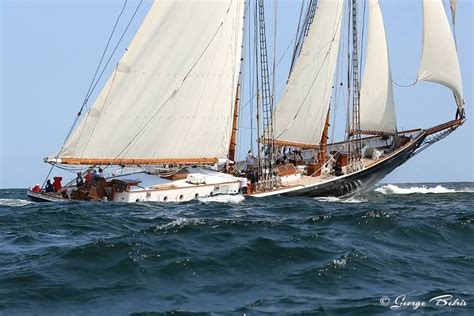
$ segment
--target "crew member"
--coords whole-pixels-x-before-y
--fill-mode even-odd
[[[49,193],[54,192],[54,189],[52,184],[50,180],[48,178],[45,188],[45,192]]]
[[[242,194],[247,194],[248,190],[248,179],[246,177],[242,177],[244,178],[241,178],[241,190]]]
[[[39,193],[41,192],[41,188],[39,184],[36,184],[31,190],[32,192]]]
[[[76,186],[77,188],[81,187],[84,183],[84,180],[83,180],[81,172],[79,172],[77,173],[76,182]]]
[[[247,171],[253,171],[255,162],[255,158],[252,154],[251,150],[249,150],[247,155],[246,158],[247,167]]]
[[[339,176],[343,175],[341,164],[338,160],[334,168],[334,172],[335,176]]]
[[[53,188],[55,192],[58,192],[62,187],[61,180],[62,182],[62,177],[54,177]]]
[[[87,184],[91,184],[93,181],[93,174],[92,169],[89,169],[85,176],[85,183]]]

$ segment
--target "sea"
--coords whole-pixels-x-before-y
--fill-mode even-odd
[[[137,203],[129,204],[97,202],[36,203],[27,201],[24,189],[0,189],[0,315],[323,315],[474,315],[474,183],[425,183],[421,184],[380,184],[371,192],[363,196],[346,200],[335,198],[294,198],[276,197],[260,199],[237,196],[220,196],[183,203]]]

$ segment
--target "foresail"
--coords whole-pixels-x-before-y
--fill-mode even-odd
[[[418,75],[418,81],[429,81],[441,84],[451,89],[454,93],[457,105],[460,111],[463,107],[463,97],[461,73],[454,39],[444,7],[442,0],[423,0],[423,42],[421,63]]]
[[[108,160],[115,162],[187,162],[209,161],[227,156],[231,132],[234,102],[240,68],[244,2],[239,0],[173,1],[155,1],[141,27],[92,107],[67,141],[58,156],[62,161],[89,162]]]
[[[314,19],[307,37],[304,43],[299,57],[290,76],[286,89],[274,113],[274,134],[277,141],[292,144],[316,145],[320,142],[330,101],[340,43],[343,6],[344,0],[320,0]]]
[[[362,131],[380,132],[395,133],[397,129],[393,92],[392,80],[386,36],[381,8],[378,0],[369,0],[368,37],[366,58],[365,56],[364,76],[361,87],[360,102],[360,127]]]

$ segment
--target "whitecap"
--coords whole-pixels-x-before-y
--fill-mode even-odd
[[[474,192],[468,189],[462,190],[458,190],[446,188],[441,185],[437,185],[436,187],[428,187],[424,185],[420,186],[414,186],[407,188],[403,188],[393,184],[388,184],[374,190],[382,194],[440,194],[459,193],[470,192]]]
[[[216,196],[200,198],[198,200],[201,202],[208,203],[212,202],[223,203],[232,203],[236,204],[240,203],[245,200],[244,196],[242,195],[216,195]]]
[[[197,219],[188,219],[183,217],[179,217],[166,224],[161,225],[157,226],[155,230],[160,231],[164,230],[168,230],[172,228],[177,228],[184,227],[188,225],[191,225],[204,224],[204,221]]]
[[[329,196],[330,197],[319,197],[313,198],[316,200],[321,202],[338,203],[364,203],[368,201],[364,199],[358,199],[353,197],[349,198],[341,198]]]
[[[24,206],[33,203],[33,202],[27,200],[17,199],[0,199],[0,206],[11,206],[15,207]]]
[[[345,266],[347,262],[347,258],[343,258],[334,260],[333,261],[334,266],[339,267],[343,267]]]

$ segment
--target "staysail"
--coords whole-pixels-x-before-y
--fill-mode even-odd
[[[274,134],[276,141],[285,144],[317,145],[321,139],[329,106],[340,43],[343,6],[343,0],[320,0],[314,19],[297,61],[290,76],[284,93],[274,113]]]
[[[144,21],[129,47],[88,113],[83,118],[60,152],[58,162],[83,164],[102,163],[122,164],[131,163],[188,163],[209,162],[227,156],[231,134],[233,111],[241,59],[242,32],[244,11],[244,2],[236,0],[189,1],[179,0],[175,1],[154,1]]]
[[[362,131],[380,132],[395,133],[397,129],[393,93],[393,89],[392,80],[386,36],[381,8],[378,0],[369,0],[368,31],[368,38],[367,49],[364,72],[360,95],[360,127]]]
[[[444,7],[442,0],[423,0],[423,39],[422,56],[418,76],[418,81],[428,81],[437,83],[445,86],[451,89],[454,94],[458,108],[461,112],[464,106],[461,75],[459,62],[454,39]]]

